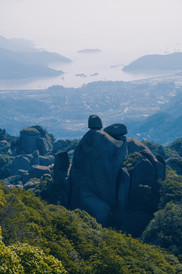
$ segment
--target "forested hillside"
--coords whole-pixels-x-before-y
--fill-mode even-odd
[[[0,258],[1,273],[8,273],[6,269],[10,269],[16,273],[30,273],[34,271],[53,273],[64,273],[64,268],[69,273],[182,273],[182,238],[181,234],[182,226],[182,141],[178,139],[168,146],[164,147],[151,142],[143,142],[121,135],[127,133],[126,125],[119,124],[113,124],[102,130],[93,127],[102,127],[102,120],[93,114],[89,119],[89,130],[82,140],[55,140],[53,136],[40,126],[27,127],[22,130],[19,137],[13,137],[4,130],[0,130],[0,174],[1,178],[0,187],[0,224],[2,231]],[[109,223],[102,225],[98,222],[85,211],[80,209],[68,210],[75,194],[73,190],[75,179],[83,180],[82,174],[78,176],[73,172],[78,166],[82,168],[88,159],[84,158],[84,164],[81,160],[83,156],[83,146],[86,154],[88,148],[92,156],[90,160],[90,175],[84,170],[84,175],[99,178],[100,185],[103,184],[106,194],[109,186],[104,186],[106,180],[105,172],[99,171],[98,167],[102,167],[102,162],[106,164],[109,154],[109,164],[112,156],[112,164],[106,165],[108,174],[114,171],[118,161],[119,165],[119,177],[110,177],[111,186],[109,196],[116,183],[116,202],[107,215]],[[101,205],[96,197],[92,200],[97,202],[96,210],[89,213],[100,221],[97,212],[102,211],[102,202],[108,198],[100,195]],[[99,166],[95,165],[93,139],[99,145],[95,152],[101,151],[101,155],[105,155]],[[80,196],[84,201],[93,195],[90,191],[90,196]],[[87,189],[87,176],[86,183],[78,188]],[[73,187],[69,191],[70,181]],[[125,154],[126,146],[129,155]],[[116,152],[120,155],[117,161]],[[100,193],[95,191],[94,196]],[[76,177],[71,178],[70,173]],[[95,178],[91,178],[93,183]],[[122,173],[120,168],[122,164]]]
[[[68,273],[131,273],[135,272],[144,273],[178,273],[182,270],[182,266],[176,257],[157,247],[143,244],[136,239],[110,229],[104,229],[91,217],[86,212],[78,210],[73,211],[69,211],[62,207],[57,205],[48,205],[35,196],[31,191],[23,191],[19,189],[8,189],[1,181],[0,190],[1,197],[0,212],[0,221],[2,228],[3,242],[10,246],[5,248],[1,241],[1,247],[0,262],[6,265],[5,269],[7,270],[7,265],[13,269],[15,262],[19,263],[19,260],[23,260],[28,257],[24,263],[25,271],[27,259],[33,269],[36,269],[31,262],[31,258],[30,253],[36,259],[40,269],[44,267],[48,269],[55,268],[61,270],[47,273],[64,273],[59,262],[47,255],[46,256],[37,249],[24,244],[14,244],[19,242],[41,247],[46,254],[51,254],[60,260]],[[13,261],[11,258],[11,250],[14,250],[17,254]],[[7,273],[3,269],[1,273]],[[44,265],[47,262],[48,266]],[[40,260],[42,264],[40,267]]]

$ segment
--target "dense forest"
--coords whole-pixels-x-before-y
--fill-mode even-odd
[[[70,211],[58,205],[49,205],[42,201],[30,191],[24,191],[20,189],[8,189],[1,181],[0,192],[1,197],[0,212],[0,221],[2,228],[3,242],[1,241],[2,248],[0,257],[1,265],[1,273],[36,273],[47,271],[46,273],[64,273],[60,260],[68,273],[165,273],[176,273],[182,271],[182,266],[177,258],[168,252],[158,247],[148,245],[143,243],[139,239],[134,239],[129,235],[125,235],[121,232],[110,229],[102,228],[96,221],[85,212],[80,210]],[[158,245],[160,244],[180,256],[181,252],[180,247],[180,237],[182,225],[180,218],[180,204],[175,204],[175,200],[179,199],[178,195],[180,190],[169,190],[167,181],[163,191],[173,197],[173,203],[168,204],[164,209],[157,212],[155,218],[143,234],[144,241],[158,241]],[[176,231],[170,236],[174,238],[169,241],[169,229],[174,232],[175,227]],[[161,201],[161,206],[167,204],[163,197]],[[53,255],[57,260],[49,255]],[[11,269],[12,272],[7,271]]]

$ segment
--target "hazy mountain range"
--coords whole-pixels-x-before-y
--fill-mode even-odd
[[[67,63],[71,62],[71,60],[59,54],[41,50],[36,49],[32,43],[26,40],[22,39],[7,39],[1,36],[0,39],[0,79],[16,79],[36,77],[47,77],[59,75],[64,72],[52,69],[48,67],[49,64],[57,62],[62,63]]]

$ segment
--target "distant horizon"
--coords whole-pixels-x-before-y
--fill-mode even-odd
[[[120,63],[122,57],[128,63],[141,56],[149,54],[159,54],[165,52],[171,52],[182,51],[182,40],[179,27],[182,23],[181,11],[182,9],[182,1],[178,0],[156,0],[152,1],[146,0],[112,0],[76,0],[37,0],[36,2],[31,0],[8,0],[4,1],[0,1],[0,35],[9,38],[17,37],[18,38],[23,37],[34,42],[37,48],[42,48],[48,51],[56,52],[73,59],[77,51],[84,49],[100,49],[107,54],[116,56]]]
[[[128,64],[127,60],[127,56],[122,54],[119,59],[117,53],[112,54],[108,54],[108,52],[101,49],[93,49],[83,49],[82,52],[75,52],[71,59],[67,54],[65,57],[69,58],[73,61],[70,63],[56,63],[48,66],[54,69],[63,71],[65,74],[55,77],[38,78],[22,79],[14,79],[0,80],[0,90],[18,89],[22,90],[31,89],[45,89],[53,85],[61,85],[65,87],[72,87],[77,88],[82,86],[82,85],[97,81],[131,81],[145,79],[158,76],[163,76],[163,73],[144,73],[146,72],[139,73],[135,73],[123,72],[122,68]],[[16,38],[8,40],[4,37],[0,36],[0,46],[4,41],[4,48],[8,47],[11,51],[13,49],[18,51],[22,50],[28,51],[35,50],[33,41],[30,41],[23,38]],[[137,59],[132,59],[131,62],[135,61]],[[42,49],[36,48],[40,51]]]

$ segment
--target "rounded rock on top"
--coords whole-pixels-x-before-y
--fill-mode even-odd
[[[103,125],[102,124],[102,120],[96,115],[90,115],[88,121],[88,128],[93,129],[98,129],[98,130],[102,129]]]
[[[126,125],[118,123],[114,123],[116,124],[113,124],[105,128],[104,127],[104,131],[108,133],[108,134],[114,138],[116,138],[120,136],[120,137],[127,134],[128,133]]]

